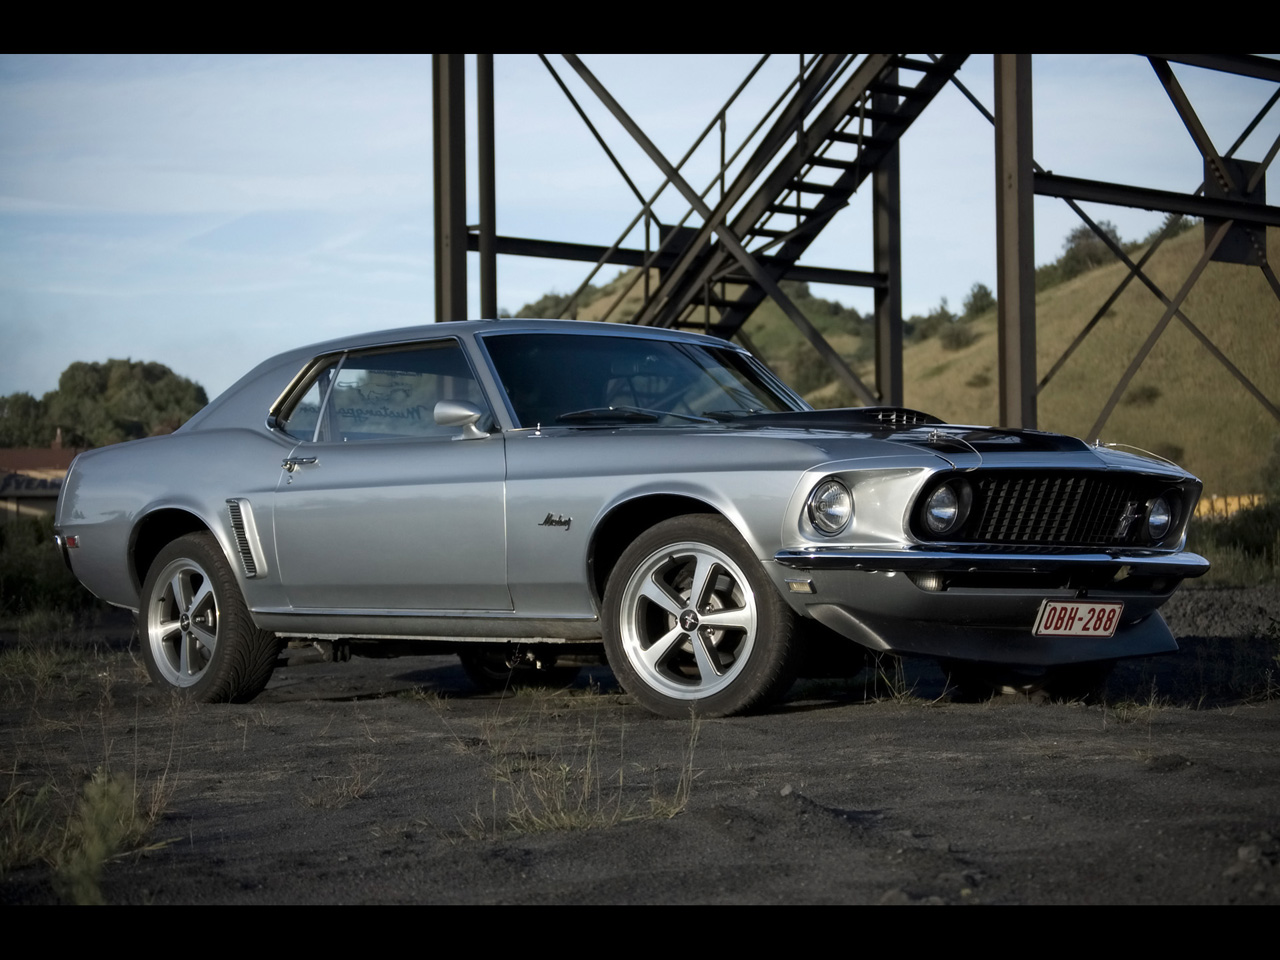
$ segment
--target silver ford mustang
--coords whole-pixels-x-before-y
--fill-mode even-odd
[[[137,611],[144,655],[153,680],[201,700],[248,700],[264,687],[285,643],[303,638],[339,646],[397,640],[459,652],[473,677],[499,679],[514,665],[561,671],[601,644],[618,681],[646,707],[664,715],[738,713],[781,696],[798,671],[865,651],[935,657],[972,682],[1009,675],[1047,684],[1091,675],[1117,659],[1178,649],[1158,610],[1184,578],[1203,575],[1208,562],[1182,549],[1201,483],[1171,463],[1036,431],[948,425],[931,416],[899,408],[814,410],[747,353],[721,340],[649,328],[567,321],[503,320],[441,324],[341,339],[284,353],[260,364],[173,434],[84,452],[71,467],[57,508],[57,541],[78,579],[105,601]]]

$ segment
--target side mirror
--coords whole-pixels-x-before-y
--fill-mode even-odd
[[[463,428],[461,435],[454,439],[471,440],[484,438],[490,435],[475,425],[484,415],[484,411],[473,403],[459,400],[444,400],[438,402],[434,408],[433,418],[437,425],[449,427],[459,426]]]

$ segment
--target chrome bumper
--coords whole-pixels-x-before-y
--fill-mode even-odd
[[[969,548],[941,549],[937,548],[873,549],[815,549],[781,550],[773,558],[782,566],[803,570],[885,572],[1051,573],[1076,569],[1111,570],[1116,573],[1127,567],[1130,575],[1177,579],[1200,577],[1209,570],[1209,561],[1194,553],[1163,554],[1145,551],[1123,550],[1084,552],[977,552]]]

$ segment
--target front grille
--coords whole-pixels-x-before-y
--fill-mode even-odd
[[[1077,475],[1032,475],[1015,477],[987,476],[977,483],[977,514],[974,518],[973,535],[979,540],[996,543],[1025,543],[1123,545],[1130,542],[1139,525],[1136,521],[1146,500],[1133,478],[1114,479],[1103,476]]]
[[[1119,547],[1151,543],[1146,539],[1144,518],[1148,500],[1171,490],[1168,482],[1152,477],[1083,472],[1001,471],[971,476],[973,500],[969,515],[959,530],[941,539],[997,545],[1039,545],[1049,547]],[[1179,493],[1170,499],[1179,500]]]

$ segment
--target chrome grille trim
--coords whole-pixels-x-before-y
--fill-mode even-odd
[[[1172,481],[1166,477],[1105,471],[996,468],[964,474],[973,492],[972,508],[959,529],[943,537],[929,536],[921,519],[920,506],[936,486],[927,486],[913,509],[912,532],[924,543],[982,544],[990,548],[1156,548],[1145,532],[1145,515],[1148,503],[1156,496],[1168,496],[1178,518],[1162,544],[1175,544],[1180,538],[1198,490],[1185,481]]]

